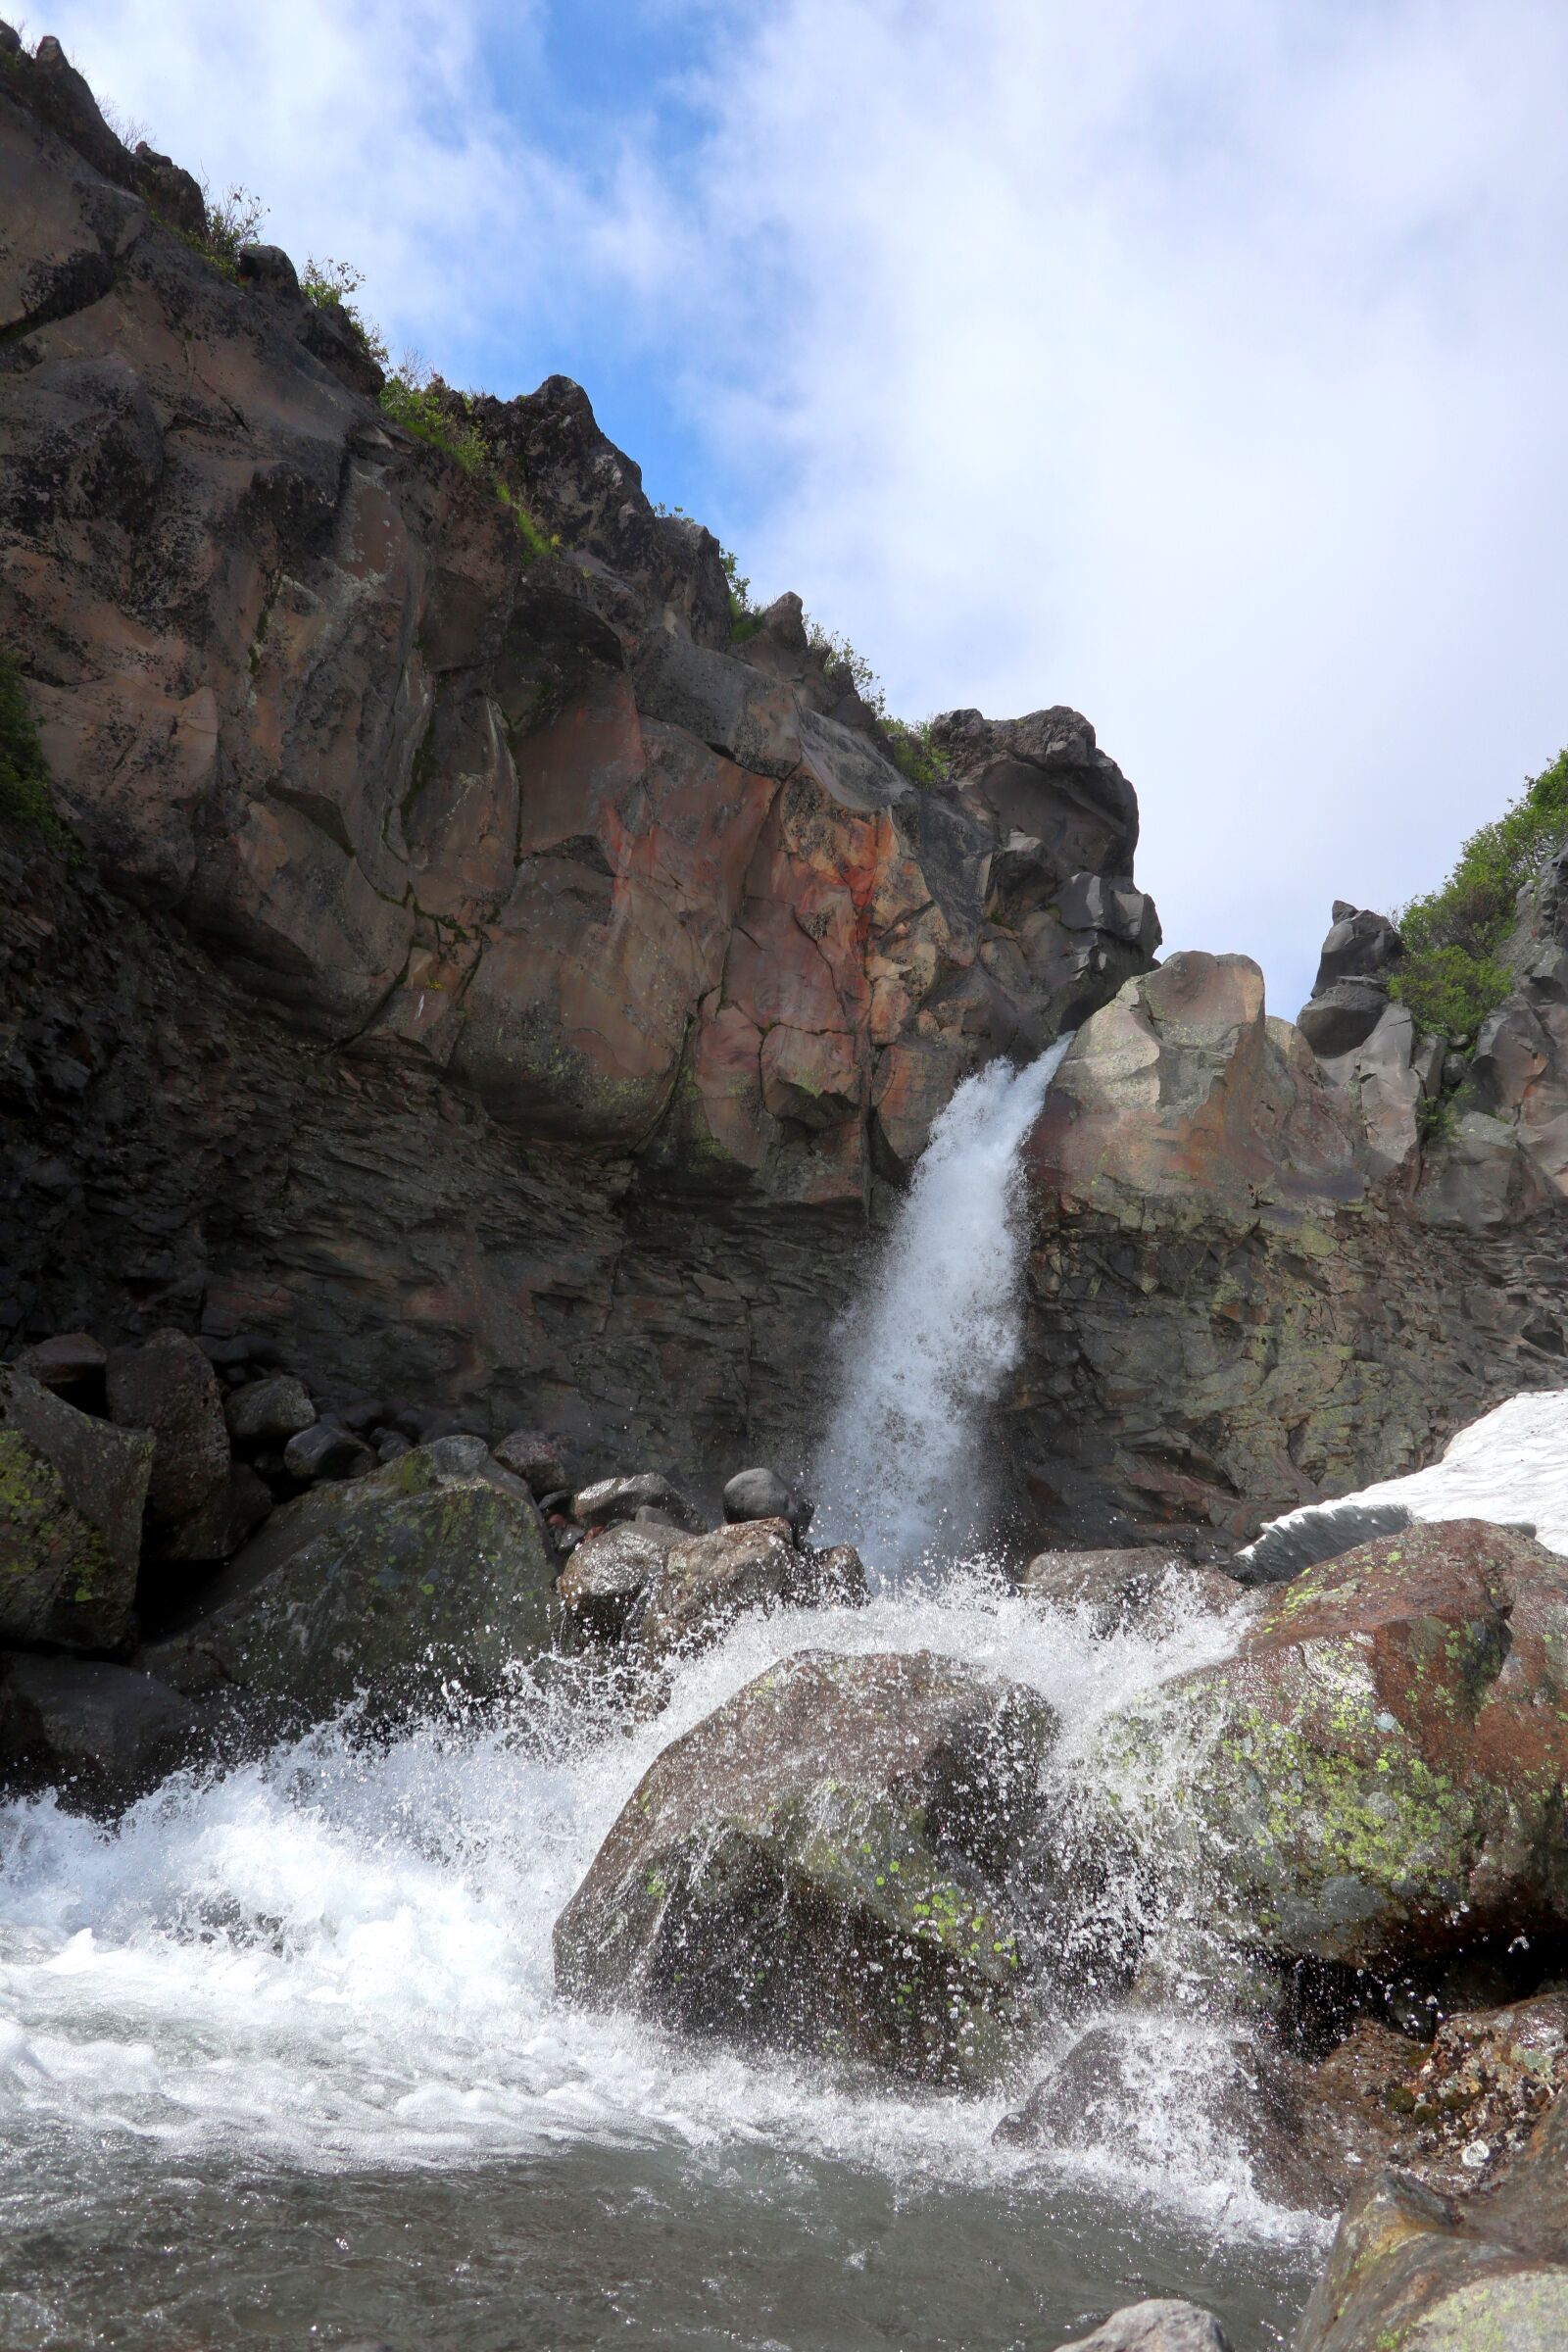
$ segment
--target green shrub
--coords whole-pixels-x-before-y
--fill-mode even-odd
[[[945,779],[950,765],[933,742],[931,719],[913,724],[884,713],[881,726],[894,761],[908,782],[920,790],[928,790]]]
[[[175,231],[230,279],[238,282],[237,255],[242,247],[254,241],[268,210],[260,198],[237,182],[220,195],[215,195],[205,180],[201,183],[207,221],[206,235],[199,238]]]
[[[449,456],[466,472],[484,480],[514,522],[530,562],[558,551],[559,538],[544,531],[529,510],[519,485],[504,472],[496,451],[475,420],[469,396],[454,389],[435,376],[423,377],[415,365],[408,364],[388,376],[379,396],[380,407],[391,421]]]
[[[48,770],[35,723],[24,693],[19,661],[8,649],[0,648],[0,822],[35,830],[56,841],[64,839],[65,827],[52,802]]]
[[[1500,817],[1482,827],[1466,841],[1451,874],[1438,890],[1412,900],[1395,916],[1407,953],[1392,981],[1392,994],[1410,1009],[1419,1027],[1456,1038],[1471,1036],[1511,991],[1512,977],[1500,954],[1515,920],[1520,891],[1543,876],[1568,831],[1568,751],[1563,751],[1546,770],[1528,782],[1524,795]]]
[[[390,364],[389,349],[378,327],[367,319],[352,298],[364,282],[363,273],[347,263],[331,260],[320,263],[309,257],[301,281],[302,292],[318,308],[330,308],[339,311],[366,352],[384,370]]]

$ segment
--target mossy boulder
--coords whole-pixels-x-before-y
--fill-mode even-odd
[[[226,1683],[322,1714],[363,1691],[377,1707],[415,1702],[449,1681],[476,1690],[495,1688],[513,1662],[533,1656],[552,1642],[555,1615],[552,1562],[535,1501],[523,1483],[498,1467],[476,1439],[443,1439],[410,1451],[377,1472],[352,1483],[322,1485],[279,1510],[210,1586],[199,1614],[143,1652],[139,1663],[177,1689],[201,1691]]]
[[[629,2006],[683,2030],[822,2056],[861,2059],[903,2079],[962,2083],[989,2078],[1027,2026],[1022,1922],[1008,1881],[1039,1816],[1041,1764],[1055,1728],[1050,1708],[1026,1689],[931,1653],[847,1657],[803,1650],[762,1675],[664,1751],[639,1784],[555,1930],[556,1966],[563,1991],[597,2006]]]
[[[1568,1926],[1568,1852],[1563,1792],[1568,1782],[1568,1562],[1522,1536],[1478,1520],[1416,1526],[1317,1565],[1281,1590],[1228,1659],[1164,1684],[1106,1720],[1099,1732],[1095,1774],[1161,1851],[1200,1871],[1216,1919],[1233,1934],[1286,1955],[1384,1969],[1422,1960],[1489,1936],[1532,1936]]]
[[[85,1415],[39,1384],[10,1368],[0,1367],[0,1643],[113,1651],[130,1638],[153,1439],[145,1434],[118,1430]]]

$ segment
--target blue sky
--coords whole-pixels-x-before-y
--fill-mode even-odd
[[[271,0],[221,19],[202,0],[61,0],[48,21],[102,94],[181,161],[267,197],[270,233],[295,253],[353,259],[388,336],[455,378],[511,393],[557,369],[577,376],[656,495],[709,519],[765,596],[787,586],[868,655],[907,715],[969,702],[1000,715],[1061,700],[1084,710],[1138,787],[1145,819],[1139,877],[1160,902],[1168,944],[1250,952],[1287,1015],[1303,997],[1334,896],[1385,906],[1441,877],[1458,842],[1568,740],[1562,389],[1568,330],[1568,159],[1557,119],[1568,76],[1568,11],[1552,0]]]

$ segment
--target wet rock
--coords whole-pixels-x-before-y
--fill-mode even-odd
[[[40,1642],[86,1650],[118,1648],[130,1635],[141,1544],[143,1513],[155,1445],[147,1433],[122,1431],[80,1413],[64,1399],[14,1370],[0,1367],[0,1642],[21,1644]]]
[[[1332,1503],[1307,1508],[1265,1530],[1230,1563],[1229,1573],[1245,1586],[1284,1585],[1310,1567],[1342,1555],[1380,1537],[1396,1534],[1411,1524],[1411,1513],[1401,1504]]]
[[[662,1660],[710,1646],[743,1614],[767,1610],[804,1599],[817,1588],[812,1568],[797,1546],[789,1521],[774,1517],[745,1522],[671,1545],[648,1589],[635,1628],[639,1645],[646,1658]]]
[[[1169,1851],[1185,1848],[1226,1931],[1279,1954],[1343,1963],[1392,1976],[1488,1937],[1533,1936],[1568,1926],[1568,1863],[1559,1834],[1568,1769],[1568,1704],[1563,1629],[1568,1623],[1568,1562],[1526,1538],[1477,1520],[1415,1526],[1302,1572],[1249,1625],[1233,1656],[1144,1694],[1100,1727],[1099,1767],[1136,1807],[1154,1771],[1166,1795],[1154,1834]]]
[[[169,1528],[194,1515],[227,1480],[230,1456],[222,1398],[213,1368],[197,1343],[183,1333],[166,1329],[135,1348],[116,1350],[107,1361],[107,1390],[111,1419],[122,1428],[150,1431],[155,1443],[146,1507],[153,1522]]]
[[[301,1484],[354,1479],[371,1468],[375,1458],[369,1447],[349,1432],[327,1421],[317,1421],[290,1437],[283,1448],[283,1464],[289,1476]],[[451,1441],[439,1440],[431,1443],[441,1445]],[[475,1441],[484,1452],[482,1441]]]
[[[54,1657],[13,1657],[0,1673],[0,1776],[13,1791],[55,1786],[90,1803],[126,1800],[147,1789],[194,1751],[208,1720],[197,1704],[148,1675],[118,1664]]]
[[[495,1457],[503,1466],[527,1484],[536,1496],[541,1498],[566,1486],[566,1475],[559,1445],[537,1431],[518,1429],[504,1437],[494,1448]]]
[[[102,1345],[83,1332],[55,1336],[25,1349],[16,1358],[15,1369],[84,1410],[104,1409],[107,1351]]]
[[[537,1654],[551,1640],[553,1569],[537,1508],[527,1489],[494,1464],[448,1468],[440,1457],[447,1439],[349,1483],[323,1483],[279,1510],[205,1591],[198,1614],[141,1653],[141,1663],[179,1689],[195,1692],[226,1683],[322,1715],[364,1689],[378,1708],[401,1705],[452,1679],[464,1688],[494,1689],[512,1663]]]
[[[640,1521],[586,1535],[573,1548],[557,1584],[558,1597],[570,1618],[592,1638],[606,1642],[620,1640],[633,1610],[661,1571],[672,1547],[685,1540],[678,1529]]]
[[[631,1797],[556,1928],[557,1980],[571,1998],[635,2008],[681,2029],[824,2055],[862,2058],[893,2074],[926,2082],[986,2078],[1023,2028],[1019,1923],[1004,1885],[1038,1813],[1040,1761],[1054,1730],[1052,1713],[1032,1691],[931,1654],[842,1657],[805,1650],[770,1669],[662,1753]]]
[[[737,1523],[780,1517],[789,1523],[797,1539],[804,1535],[811,1516],[811,1506],[797,1496],[778,1474],[765,1466],[740,1471],[723,1488],[722,1501],[726,1522]]]
[[[814,1549],[803,1546],[803,1561],[798,1597],[806,1604],[861,1606],[868,1598],[868,1583],[864,1563],[857,1547],[848,1544]]]
[[[1130,1623],[1145,1624],[1156,1607],[1167,1617],[1189,1609],[1215,1614],[1236,1607],[1243,1597],[1234,1580],[1218,1571],[1197,1567],[1155,1546],[1044,1552],[1036,1555],[1018,1573],[1017,1588],[1025,1597],[1047,1605],[1084,1611],[1097,1634],[1106,1635]]]
[[[313,1427],[317,1419],[316,1408],[303,1382],[289,1375],[274,1375],[234,1390],[225,1400],[225,1418],[231,1439],[237,1446],[285,1446],[289,1440]]]
[[[613,1525],[632,1518],[643,1505],[658,1509],[695,1530],[702,1528],[701,1517],[662,1473],[648,1472],[601,1480],[578,1492],[572,1500],[572,1517],[586,1527]]]
[[[1089,2336],[1076,2338],[1057,2347],[1057,2352],[1231,2352],[1231,2340],[1214,2315],[1181,2299],[1158,2298],[1119,2309]]]
[[[225,1480],[189,1518],[182,1521],[163,1540],[158,1554],[162,1561],[196,1564],[227,1561],[271,1512],[274,1497],[266,1483],[248,1464],[233,1464]]]
[[[1349,2202],[1294,2341],[1293,2352],[1390,2352],[1390,2348],[1498,2348],[1498,2352],[1535,2352],[1568,2343],[1568,2102],[1558,2101],[1516,2161],[1496,2183],[1469,2197],[1450,2198],[1396,2171],[1380,2171],[1362,2185]]]

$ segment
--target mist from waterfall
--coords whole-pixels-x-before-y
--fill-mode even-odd
[[[870,1280],[840,1328],[833,1415],[813,1468],[815,1543],[856,1543],[875,1580],[896,1584],[925,1561],[960,1556],[985,1535],[989,1485],[985,1461],[985,1416],[1019,1359],[1022,1339],[1021,1273],[1027,1239],[1021,1149],[1072,1040],[1069,1032],[1021,1071],[1000,1060],[963,1082],[940,1114]]]

